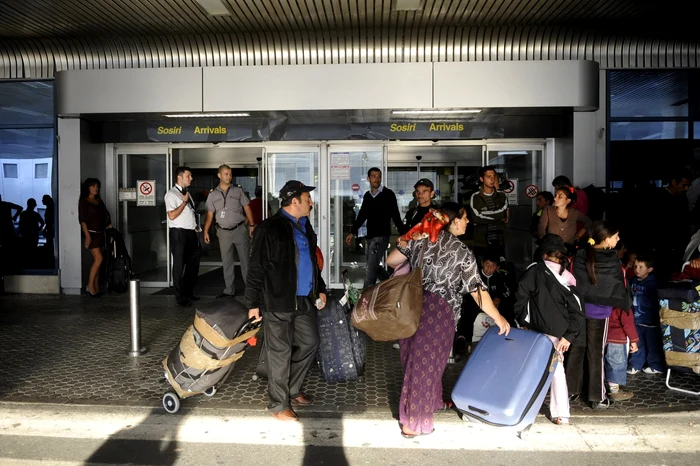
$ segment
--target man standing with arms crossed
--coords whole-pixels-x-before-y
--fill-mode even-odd
[[[388,273],[380,267],[380,263],[387,249],[391,232],[390,222],[392,219],[400,234],[405,233],[404,226],[399,213],[396,197],[393,191],[386,187],[381,185],[382,177],[381,169],[373,167],[368,170],[368,179],[371,189],[364,194],[361,208],[349,234],[344,242],[350,247],[353,237],[357,235],[359,228],[367,221],[366,274],[363,289],[376,283],[379,274],[382,280],[388,278]]]
[[[268,411],[279,421],[297,421],[298,417],[291,406],[309,406],[314,400],[302,392],[301,387],[307,372],[314,362],[319,340],[315,314],[326,306],[326,287],[318,266],[316,254],[317,238],[308,217],[313,206],[309,192],[316,189],[291,179],[280,191],[281,210],[264,221],[256,230],[252,241],[250,267],[245,295],[245,300],[249,307],[249,317],[258,320],[264,317],[263,326],[265,341],[263,347],[268,367]]]
[[[177,303],[182,306],[188,306],[190,302],[200,300],[192,293],[198,276],[200,257],[200,244],[196,233],[199,229],[193,202],[187,190],[193,180],[190,168],[185,166],[180,166],[175,171],[176,185],[166,193],[164,198],[166,208],[171,252],[173,258],[172,277],[175,290]]]
[[[219,167],[217,176],[220,180],[219,185],[208,195],[206,203],[207,210],[203,238],[206,244],[210,243],[209,231],[214,219],[222,258],[225,288],[218,298],[235,295],[235,276],[234,245],[237,250],[241,266],[241,274],[245,283],[247,277],[249,257],[249,238],[255,227],[250,202],[240,187],[231,185],[232,173],[230,166],[224,164]],[[248,219],[248,229],[244,224]]]

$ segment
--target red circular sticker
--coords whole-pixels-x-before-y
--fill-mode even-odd
[[[534,198],[539,194],[539,190],[537,186],[532,184],[528,185],[525,189],[525,193],[528,198]]]
[[[356,192],[359,191],[360,187],[359,184],[356,183],[352,185],[352,190]]]
[[[146,195],[147,195],[151,194],[153,187],[151,184],[152,183],[145,182],[141,184],[140,189],[141,194]]]
[[[503,189],[503,192],[508,193],[512,193],[515,189],[515,184],[511,181],[509,179],[508,184],[508,186]]]

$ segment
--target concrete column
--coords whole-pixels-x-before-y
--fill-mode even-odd
[[[58,141],[58,201],[57,205],[59,234],[59,270],[61,291],[67,294],[79,294],[82,286],[81,271],[81,240],[80,226],[78,220],[78,202],[81,181],[80,162],[80,148],[81,144],[80,119],[59,118],[57,127]]]
[[[599,110],[595,112],[574,112],[573,164],[573,173],[572,183],[583,188],[591,184],[600,187],[606,187],[606,139],[607,86],[605,70],[600,70],[599,99]]]

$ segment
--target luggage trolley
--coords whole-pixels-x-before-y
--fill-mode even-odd
[[[218,390],[226,381],[233,369],[236,361],[242,357],[246,349],[257,344],[256,335],[262,326],[262,321],[254,322],[254,318],[249,319],[236,331],[231,339],[225,338],[198,315],[195,318],[195,323],[187,329],[180,342],[163,361],[166,379],[173,389],[162,396],[162,404],[167,413],[173,414],[179,411],[182,399],[202,393],[209,397],[214,396]]]

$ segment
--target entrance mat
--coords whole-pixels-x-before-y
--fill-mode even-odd
[[[195,295],[203,297],[214,297],[222,294],[225,287],[222,266],[198,276],[197,283],[194,290]],[[241,274],[240,266],[236,266],[234,283],[235,287],[236,296],[243,296],[245,287]],[[157,296],[175,296],[176,294],[174,287],[168,287],[151,294]]]

